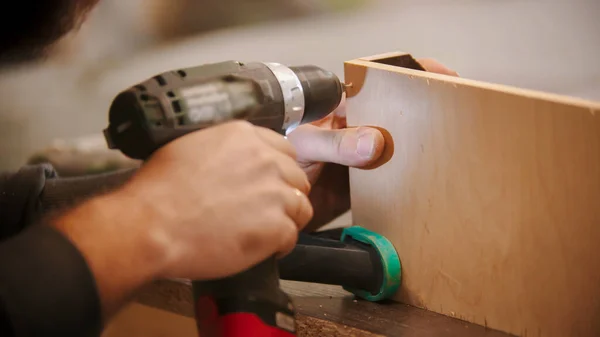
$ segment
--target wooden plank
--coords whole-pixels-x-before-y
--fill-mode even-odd
[[[375,334],[362,330],[338,324],[327,320],[304,316],[298,320],[298,336],[301,337],[355,337],[384,337],[381,335]]]
[[[412,69],[377,63],[377,56],[346,62],[345,81],[353,84],[347,99],[347,119],[350,126],[369,125],[379,127],[387,136],[386,160],[369,170],[350,169],[353,222],[391,238],[400,255],[403,269],[403,284],[396,300],[521,336],[600,336],[600,256],[597,249],[600,238],[600,103],[430,73]],[[407,58],[406,54],[396,53],[397,58]]]
[[[168,336],[187,337],[198,337],[196,326],[194,319],[156,308],[151,307],[136,303],[133,304],[123,309],[108,325],[102,333],[101,337],[164,337]]]
[[[319,318],[347,326],[359,328],[365,331],[385,336],[420,337],[511,337],[508,334],[456,319],[396,302],[390,302],[383,304],[379,304],[358,300],[351,297],[342,298],[338,297],[295,297],[294,301],[299,312],[306,316]]]
[[[139,304],[134,303],[123,310],[108,326],[103,333],[101,337],[164,337],[168,336],[187,337],[198,337],[196,326],[194,319],[190,317],[177,315],[167,311]],[[306,316],[298,315],[297,319],[298,337],[382,337],[382,335],[375,334],[362,330],[325,320]]]
[[[378,304],[358,300],[338,286],[325,285],[288,281],[282,281],[282,289],[292,297],[297,310],[299,336],[370,336],[437,337],[511,337],[507,334],[449,317],[395,302]],[[168,312],[192,320],[193,315],[192,294],[190,283],[185,280],[167,280],[154,283],[140,293],[137,299],[139,304]],[[114,327],[111,331],[118,330]]]

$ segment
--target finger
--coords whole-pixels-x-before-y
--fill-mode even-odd
[[[288,220],[277,225],[281,226],[281,231],[277,238],[273,242],[279,241],[279,247],[277,250],[276,258],[282,258],[292,252],[295,247],[297,243],[299,232],[295,223],[290,219],[286,219]]]
[[[305,172],[301,168],[298,164],[296,160],[288,156],[283,155],[279,154],[279,158],[277,158],[280,175],[284,181],[292,187],[301,191],[302,193],[307,194],[311,191],[311,185]],[[274,154],[277,156],[278,154]]]
[[[309,194],[311,186],[306,174],[299,166],[296,160],[296,151],[291,142],[281,135],[269,129],[258,127],[257,132],[262,139],[274,148],[280,174],[283,179],[291,186],[298,189],[304,193]]]
[[[425,68],[426,72],[427,71],[446,75],[459,77],[459,74],[455,71],[448,68],[434,59],[430,58],[424,58],[416,60]]]
[[[268,144],[280,152],[281,152],[294,159],[296,158],[297,154],[295,149],[291,143],[282,135],[276,132],[266,128],[262,127],[256,127],[255,129],[260,138]]]
[[[298,189],[289,189],[286,193],[285,199],[286,211],[288,215],[294,222],[298,231],[302,230],[308,223],[312,219],[313,213],[313,208],[307,195]]]
[[[297,129],[287,137],[295,147],[298,161],[313,162],[327,162],[339,164],[347,166],[360,168],[374,163],[382,155],[385,144],[385,141],[382,133],[377,129],[366,127],[351,128],[336,130],[328,130],[309,125]]]

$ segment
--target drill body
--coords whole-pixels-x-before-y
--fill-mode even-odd
[[[339,105],[345,88],[334,74],[314,66],[288,67],[275,63],[271,63],[227,61],[167,72],[153,77],[121,93],[114,99],[110,109],[109,126],[104,132],[110,148],[121,150],[126,155],[135,159],[146,159],[154,151],[169,142],[188,133],[234,119],[241,119],[283,134],[301,124],[323,118]]]
[[[170,71],[153,77],[122,92],[114,99],[109,112],[109,125],[104,131],[109,148],[118,149],[131,158],[146,160],[159,148],[181,136],[225,122],[237,119],[248,121],[255,125],[268,128],[284,135],[299,125],[321,119],[333,111],[341,102],[345,87],[334,74],[314,66],[287,67],[277,63],[243,63],[235,60]],[[289,297],[279,287],[279,276],[276,257],[272,257],[245,271],[224,279],[205,281],[193,281],[196,317],[199,334],[203,337],[227,337],[256,336],[285,337],[295,336],[294,307]]]

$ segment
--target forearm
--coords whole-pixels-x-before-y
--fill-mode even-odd
[[[158,277],[165,262],[165,242],[161,242],[161,236],[156,232],[154,224],[159,220],[158,215],[152,213],[152,207],[146,207],[137,197],[120,190],[90,200],[52,221],[52,225],[75,245],[87,262],[96,282],[102,309],[103,318],[105,322],[123,306],[140,287]]]

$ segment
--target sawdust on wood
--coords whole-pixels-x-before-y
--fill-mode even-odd
[[[298,337],[336,337],[340,336],[349,337],[384,337],[384,336],[357,329],[347,326],[324,320],[306,316],[298,315],[297,318],[297,331]]]

